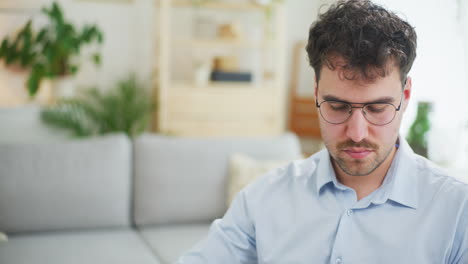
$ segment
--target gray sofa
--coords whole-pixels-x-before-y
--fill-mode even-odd
[[[143,135],[132,141],[123,135],[118,134],[79,140],[54,140],[27,142],[0,143],[0,230],[8,234],[9,242],[0,242],[0,264],[28,264],[45,263],[49,264],[94,263],[171,263],[206,235],[211,221],[224,215],[229,154],[241,152],[258,159],[295,159],[301,156],[297,138],[292,133],[276,138],[229,138],[198,139],[169,137],[151,134]]]

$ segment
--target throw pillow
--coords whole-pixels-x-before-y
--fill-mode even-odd
[[[226,205],[228,209],[232,201],[238,192],[245,187],[254,180],[260,176],[270,171],[288,164],[291,160],[272,160],[264,161],[256,160],[246,155],[237,153],[231,156],[229,160],[229,170]]]
[[[4,242],[8,241],[7,235],[4,233],[0,232],[0,242]]]

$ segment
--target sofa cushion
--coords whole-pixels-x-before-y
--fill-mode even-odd
[[[268,160],[260,161],[252,158],[244,154],[236,153],[230,156],[229,163],[229,173],[227,186],[226,203],[226,208],[229,208],[231,204],[238,192],[244,188],[249,184],[259,177],[268,172],[277,168],[285,166],[293,160]]]
[[[0,242],[4,242],[8,241],[8,237],[5,233],[1,232],[0,233]]]
[[[0,243],[0,263],[5,264],[27,264],[36,263],[59,264],[82,264],[87,263],[92,264],[99,263],[126,264],[130,263],[147,264],[156,264],[160,263],[136,231],[126,229],[124,230],[106,230],[64,233],[58,232],[16,235],[10,237],[8,243]]]
[[[180,225],[173,225],[154,227],[145,227],[140,230],[140,232],[143,238],[151,248],[156,255],[161,259],[162,263],[173,263],[184,253],[189,250],[198,242],[207,236],[210,226],[209,222],[204,224]]]
[[[297,159],[301,156],[299,144],[296,135],[290,134],[273,138],[213,138],[209,139],[193,138],[181,138],[146,134],[139,137],[134,141],[134,178],[134,216],[137,225],[177,223],[186,223],[210,221],[222,216],[225,211],[225,207],[229,156],[233,153],[244,153],[256,159],[275,160]]]
[[[44,231],[49,230],[120,226],[127,226],[130,222],[130,198],[131,148],[128,138],[123,135],[109,135],[109,136],[63,142],[22,143],[0,144],[0,229],[8,233],[39,230]]]

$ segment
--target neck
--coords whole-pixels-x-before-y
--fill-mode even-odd
[[[347,174],[333,162],[332,162],[338,181],[344,185],[349,187],[355,190],[357,197],[358,201],[370,194],[381,186],[390,167],[396,153],[396,148],[394,147],[391,152],[387,157],[374,171],[367,175],[363,176],[354,176]]]

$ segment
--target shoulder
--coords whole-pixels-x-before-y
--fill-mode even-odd
[[[463,182],[449,174],[448,170],[447,170],[428,160],[420,156],[416,156],[416,160],[418,168],[418,181],[422,189],[422,192],[426,192],[430,193],[433,199],[437,199],[441,201],[449,201],[460,205],[464,205],[465,210],[468,210],[468,183]]]

